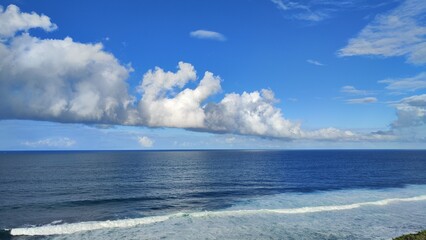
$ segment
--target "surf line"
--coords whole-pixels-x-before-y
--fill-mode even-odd
[[[426,195],[422,195],[420,196],[405,198],[393,198],[376,201],[356,203],[344,205],[337,205],[321,206],[294,208],[282,209],[259,209],[237,210],[209,211],[186,213],[177,213],[168,215],[138,218],[132,219],[126,219],[102,221],[93,221],[74,223],[67,223],[56,225],[45,225],[36,227],[22,228],[14,228],[10,230],[6,230],[10,235],[17,236],[37,236],[54,235],[71,234],[84,231],[89,231],[112,228],[125,228],[134,227],[140,225],[154,224],[178,218],[192,217],[192,218],[215,217],[237,216],[261,214],[298,214],[348,210],[358,208],[365,206],[382,206],[399,202],[405,202],[426,201]]]

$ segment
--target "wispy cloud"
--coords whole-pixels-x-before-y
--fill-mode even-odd
[[[321,21],[329,17],[328,13],[324,10],[318,10],[320,9],[312,10],[312,5],[303,4],[296,2],[289,1],[283,0],[271,0],[276,6],[278,9],[291,13],[290,18],[300,20],[315,22]]]
[[[399,6],[393,10],[385,14],[379,15],[369,24],[354,38],[350,39],[346,46],[338,51],[339,56],[374,55],[386,57],[399,56],[405,56],[408,62],[416,64],[426,64],[426,25],[424,19],[426,11],[426,1],[422,0],[406,0]]]
[[[220,41],[226,41],[226,37],[222,34],[218,32],[206,30],[198,30],[190,32],[190,36],[194,38],[202,39],[206,39]]]
[[[340,91],[340,92],[348,94],[357,95],[369,95],[374,93],[372,91],[362,90],[358,89],[353,86],[352,86],[346,85],[348,86],[343,86]]]
[[[316,60],[309,59],[307,60],[306,61],[306,62],[317,66],[326,66],[324,64]]]
[[[386,89],[395,91],[399,92],[404,91],[414,91],[422,89],[426,89],[426,72],[423,72],[413,77],[394,79],[387,79],[379,81],[379,83],[382,83],[387,84]]]
[[[142,137],[138,137],[138,142],[142,147],[149,148],[153,146],[154,142],[153,140],[146,136],[140,136]]]
[[[22,144],[27,146],[36,148],[39,147],[51,147],[55,148],[66,147],[64,148],[70,147],[76,144],[76,141],[67,137],[59,137],[57,138],[49,138],[33,141],[26,141],[22,143]]]
[[[364,98],[360,98],[350,99],[346,100],[346,103],[351,104],[364,104],[373,103],[377,102],[377,98],[373,97],[366,97]]]
[[[311,22],[319,22],[333,17],[337,12],[351,10],[359,10],[369,8],[375,8],[385,6],[393,1],[388,1],[385,3],[380,3],[378,4],[368,0],[351,1],[349,0],[306,0],[302,1],[280,0],[271,0],[272,3],[275,4],[276,8],[284,12],[285,12],[285,17],[290,19]]]

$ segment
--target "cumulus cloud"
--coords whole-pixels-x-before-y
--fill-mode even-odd
[[[50,31],[54,30],[58,27],[50,21],[50,18],[44,15],[40,15],[33,12],[31,13],[21,13],[19,8],[14,5],[10,5],[5,9],[0,5],[0,38],[9,37],[14,36],[16,32],[21,31],[26,31],[32,28],[41,28],[46,31]]]
[[[373,97],[366,97],[364,98],[360,98],[350,99],[346,100],[347,103],[352,104],[364,104],[373,103],[377,102],[377,98]]]
[[[426,12],[426,1],[422,0],[406,0],[398,7],[388,13],[379,15],[369,24],[354,38],[350,39],[348,45],[338,51],[338,56],[374,55],[386,57],[399,56],[405,56],[408,62],[416,64],[422,64],[426,63],[426,26],[424,21]]]
[[[127,107],[132,103],[133,99],[128,93],[126,80],[131,68],[121,65],[113,55],[104,51],[102,44],[85,44],[76,42],[68,37],[64,39],[40,39],[24,33],[15,37],[11,37],[8,42],[0,42],[0,94],[2,98],[0,104],[1,118],[30,119],[69,122],[121,123],[127,119]],[[16,6],[9,7],[19,17],[6,15],[10,18],[27,19],[28,14],[19,12]],[[28,18],[30,22],[25,27],[35,26],[45,28],[40,24],[31,22],[33,18]],[[39,16],[32,12],[31,16]],[[48,19],[46,16],[41,19]]]
[[[397,119],[392,123],[392,128],[395,133],[402,139],[410,141],[426,141],[426,93],[421,95],[416,95],[404,98],[398,102],[395,106],[397,115]]]
[[[398,118],[393,124],[394,127],[408,127],[422,125],[426,125],[426,94],[416,95],[404,98],[398,103],[394,105],[396,109]]]
[[[285,138],[290,138],[300,136],[300,124],[292,122],[282,117],[281,110],[273,106],[276,101],[274,97],[274,93],[270,90],[263,89],[261,92],[255,91],[251,93],[244,92],[241,95],[236,93],[227,94],[220,103],[211,103],[207,105],[205,109],[206,113],[206,127],[212,131],[254,135],[260,135]]]
[[[321,66],[326,66],[324,64],[316,60],[309,59],[307,60],[306,61],[306,62],[312,64],[312,65]]]
[[[57,138],[49,138],[33,141],[26,141],[22,143],[22,144],[27,146],[36,148],[41,147],[51,147],[55,148],[66,147],[64,148],[70,147],[76,144],[76,141],[67,137],[59,137]]]
[[[143,137],[138,137],[138,142],[142,147],[149,148],[153,146],[154,142],[153,140],[146,136],[141,136]]]
[[[154,71],[150,70],[144,76],[139,89],[143,95],[139,103],[139,110],[141,114],[142,120],[146,125],[156,127],[202,128],[204,127],[205,114],[201,104],[210,96],[216,93],[221,89],[219,77],[215,76],[210,72],[206,72],[198,85],[195,89],[186,88],[177,93],[174,90],[179,91],[190,81],[196,80],[196,72],[191,64],[180,62],[176,73],[170,72],[166,72],[162,69],[157,67]]]
[[[413,77],[394,79],[388,79],[379,81],[379,83],[382,83],[387,84],[386,89],[396,91],[414,91],[426,88],[426,72],[423,72]]]
[[[220,41],[226,41],[226,37],[222,34],[218,32],[206,30],[204,30],[200,29],[202,30],[198,30],[190,32],[190,36],[194,38],[202,39],[206,39]]]
[[[277,100],[272,90],[225,94],[224,98],[218,102],[207,102],[208,98],[221,91],[221,78],[207,71],[199,79],[194,67],[190,63],[179,62],[176,72],[166,71],[157,67],[145,73],[137,89],[140,96],[130,96],[126,81],[132,68],[123,65],[111,54],[104,50],[102,44],[88,44],[76,42],[68,37],[64,39],[41,39],[31,36],[26,32],[5,34],[9,39],[0,43],[0,94],[3,98],[0,102],[0,119],[23,119],[100,124],[135,125],[136,126],[184,128],[199,131],[218,133],[227,133],[287,139],[342,140],[354,141],[367,139],[374,140],[380,137],[373,134],[358,134],[351,131],[328,128],[311,131],[302,130],[300,123],[285,118],[280,108],[276,107]],[[51,30],[52,23],[45,25],[38,23],[36,18],[24,26],[12,31],[27,30],[34,26],[47,30]],[[153,141],[146,137],[141,137],[137,140],[144,146],[152,146]],[[19,19],[28,16],[15,9]],[[52,140],[29,144],[51,144]],[[49,19],[32,13],[30,15],[45,19]],[[73,141],[62,140],[63,145]]]

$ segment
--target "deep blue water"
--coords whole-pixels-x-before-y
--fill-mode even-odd
[[[426,183],[426,151],[402,150],[325,150],[293,151],[248,151],[231,150],[227,151],[108,151],[68,152],[0,152],[0,229],[8,229],[46,225],[56,221],[60,224],[160,216],[180,212],[219,211],[232,208],[239,204],[247,207],[260,199],[270,201],[277,196],[283,196],[292,200],[280,200],[284,205],[294,200],[291,205],[302,207],[302,202],[296,203],[300,199],[319,192],[326,195],[314,195],[318,198],[309,204],[327,200],[346,191],[356,191],[360,189],[368,196],[381,196],[386,189],[404,189],[408,186],[421,186],[406,193],[399,191],[398,196],[387,193],[386,197],[414,197],[415,193],[426,194],[422,188]],[[354,203],[341,197],[332,203]],[[421,209],[419,214],[426,219],[426,211]],[[360,197],[354,192],[348,192],[355,196]]]

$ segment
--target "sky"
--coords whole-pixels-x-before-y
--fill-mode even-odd
[[[298,1],[276,0],[198,1],[194,0],[96,1],[13,0],[0,2],[0,150],[62,150],[193,149],[269,149],[426,148],[426,2],[422,0],[398,0],[388,1],[304,0]]]

